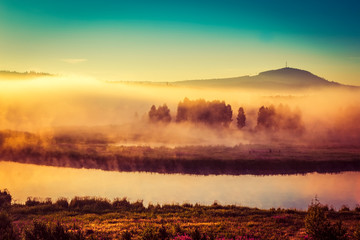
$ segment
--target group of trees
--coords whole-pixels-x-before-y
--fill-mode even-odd
[[[181,102],[179,102],[177,109],[176,122],[182,122],[186,121],[196,123],[202,123],[212,125],[218,125],[228,127],[232,120],[233,112],[231,106],[223,101],[216,100],[212,101],[205,101],[204,99],[192,100],[186,98]],[[268,107],[261,106],[258,111],[256,130],[265,130],[276,131],[281,129],[301,132],[304,128],[302,122],[300,112],[292,112],[288,106],[279,105],[277,108],[272,105]],[[157,108],[153,105],[148,114],[149,118],[151,122],[165,122],[167,123],[171,121],[170,109],[165,104]],[[241,129],[246,126],[246,115],[243,107],[239,107],[236,119],[236,124],[239,129]]]
[[[232,110],[230,104],[226,105],[224,101],[221,102],[217,100],[211,101],[206,101],[203,99],[194,100],[192,101],[185,97],[184,101],[178,104],[176,120],[178,122],[187,121],[194,122],[198,122],[208,124],[219,124],[224,126],[228,126],[232,120]]]
[[[154,104],[153,106],[152,106],[148,114],[149,116],[150,121],[155,122],[170,122],[171,120],[170,110],[165,103],[163,106],[159,106],[157,109]]]
[[[232,118],[233,112],[231,106],[223,101],[216,100],[212,101],[205,101],[204,99],[192,100],[186,98],[181,102],[179,102],[177,110],[176,122],[182,122],[186,121],[196,123],[202,123],[212,125],[217,125],[228,126],[232,122]],[[157,107],[153,104],[148,114],[150,122],[163,122],[167,123],[171,121],[170,110],[165,103],[164,105]],[[237,123],[238,128],[243,128],[246,124],[246,117],[244,111],[242,107],[240,107],[238,112]]]
[[[299,112],[292,112],[288,106],[280,105],[276,108],[272,105],[268,107],[261,106],[258,112],[257,123],[257,129],[263,129],[275,131],[282,129],[282,130],[286,130],[302,132],[304,128],[302,123],[301,116]]]

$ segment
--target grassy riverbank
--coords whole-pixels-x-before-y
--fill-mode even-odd
[[[37,240],[42,233],[48,236],[55,236],[61,233],[68,238],[60,238],[62,239],[207,239],[310,239],[312,227],[322,235],[329,234],[336,238],[322,238],[326,239],[359,239],[359,232],[360,208],[348,209],[345,205],[339,210],[330,209],[316,201],[310,205],[308,211],[301,211],[293,209],[272,209],[266,210],[237,206],[222,206],[216,203],[209,206],[185,204],[181,205],[150,205],[146,207],[139,201],[131,203],[125,199],[116,199],[112,202],[106,199],[96,198],[75,198],[70,201],[61,198],[54,203],[50,200],[40,201],[36,199],[28,199],[25,205],[14,204],[10,206],[3,203],[2,219],[5,215],[11,222],[14,235],[19,238],[31,239],[32,235]],[[61,239],[54,237],[49,239]]]
[[[212,174],[217,175],[225,174],[236,175],[246,174],[261,175],[286,174],[301,174],[314,172],[329,173],[335,173],[347,171],[360,171],[360,151],[358,147],[350,145],[346,146],[328,145],[324,146],[294,145],[283,143],[275,143],[271,145],[251,144],[237,145],[232,147],[219,145],[213,146],[184,146],[172,147],[128,146],[117,144],[104,138],[87,134],[77,135],[66,135],[56,136],[50,139],[44,139],[37,135],[21,132],[5,131],[0,133],[0,160],[51,166],[77,168],[100,169],[110,171],[172,173],[206,175]]]

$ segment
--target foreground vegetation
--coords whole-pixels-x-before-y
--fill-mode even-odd
[[[152,205],[145,207],[141,201],[131,203],[124,198],[111,201],[101,198],[77,197],[70,201],[62,198],[53,203],[50,199],[42,200],[29,198],[24,205],[15,204],[10,205],[8,191],[1,192],[0,239],[125,239],[141,239],[145,240],[158,239],[197,240],[214,239],[314,239],[360,239],[360,230],[359,226],[360,214],[360,206],[352,210],[345,206],[337,211],[321,204],[315,199],[309,206],[308,211],[301,211],[293,209],[275,209],[265,210],[236,206],[222,206],[216,203],[210,206],[194,205],[190,204]]]

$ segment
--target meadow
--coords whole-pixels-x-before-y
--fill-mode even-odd
[[[111,201],[104,198],[76,197],[70,200],[61,198],[53,202],[49,199],[28,198],[25,204],[10,204],[9,199],[10,194],[5,189],[1,194],[0,239],[142,239],[146,240],[155,239],[199,240],[212,239],[347,239],[360,239],[360,205],[351,210],[345,205],[336,210],[326,205],[322,205],[316,198],[310,203],[307,212],[294,209],[270,209],[266,210],[232,205],[223,206],[215,202],[209,206],[185,203],[181,205],[175,204],[153,205],[144,206],[142,201],[129,202],[126,198],[118,198]]]

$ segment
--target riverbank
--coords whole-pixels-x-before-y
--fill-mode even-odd
[[[245,174],[262,175],[320,173],[336,173],[348,171],[360,171],[360,151],[358,145],[341,145],[337,144],[317,145],[309,143],[305,145],[293,142],[287,142],[275,141],[271,144],[239,144],[234,146],[216,145],[195,145],[168,147],[164,146],[153,147],[139,143],[135,146],[130,146],[117,142],[120,138],[110,139],[89,133],[58,135],[50,137],[43,137],[39,135],[25,132],[7,131],[0,131],[0,160],[34,164],[48,166],[78,168],[99,169],[108,171],[131,172],[147,172],[172,174],[176,173],[183,174],[210,175],[241,175]]]
[[[66,199],[59,199],[53,203],[49,200],[40,201],[36,199],[29,199],[24,206],[15,204],[4,208],[12,222],[13,228],[17,236],[23,236],[27,234],[43,231],[53,234],[61,228],[73,239],[212,239],[309,239],[309,222],[314,209],[323,214],[321,221],[326,225],[333,227],[337,233],[332,234],[342,234],[344,238],[333,238],[336,239],[358,239],[358,225],[360,217],[360,206],[353,209],[344,206],[337,211],[321,204],[316,200],[312,203],[307,211],[301,211],[294,209],[273,209],[265,210],[232,205],[224,206],[215,203],[209,206],[201,205],[184,204],[180,205],[176,204],[152,205],[145,207],[141,201],[131,202],[125,199],[116,199],[111,202],[107,199],[97,198],[81,198],[77,197],[68,202]],[[338,226],[340,220],[340,229]]]

